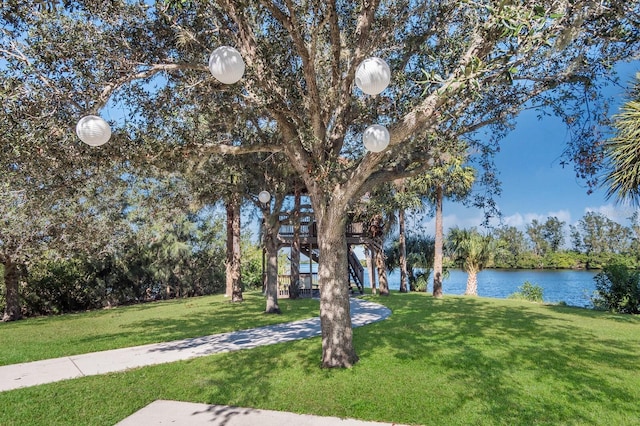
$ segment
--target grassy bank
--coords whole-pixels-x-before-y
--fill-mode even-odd
[[[564,307],[538,305],[519,301],[456,297],[435,300],[425,294],[393,295],[388,298],[371,298],[391,307],[393,314],[387,321],[355,329],[355,345],[362,360],[352,369],[331,371],[318,369],[321,342],[318,338],[139,369],[127,372],[86,378],[0,393],[0,425],[62,424],[111,425],[158,398],[241,406],[412,424],[454,425],[459,424],[595,424],[638,425],[640,419],[640,318]],[[148,308],[149,321],[173,338],[179,326],[170,321],[164,327],[162,315],[154,316],[152,310],[165,308],[159,304]],[[292,311],[297,312],[297,305],[306,316],[313,301],[289,301]],[[215,323],[216,309],[213,299],[208,320],[204,312],[198,321]],[[22,329],[0,326],[2,341]],[[61,318],[41,319],[38,328]],[[66,345],[61,337],[60,342],[50,341],[50,345]],[[252,307],[249,302],[239,310]]]

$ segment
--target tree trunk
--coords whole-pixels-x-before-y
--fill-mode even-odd
[[[293,226],[293,233],[290,257],[291,255],[290,266],[290,279],[289,296],[291,299],[295,299],[299,297],[300,281],[300,226],[300,191],[296,190],[295,195],[294,207],[292,220]]]
[[[400,254],[399,258],[400,262],[400,286],[399,291],[403,293],[407,292],[407,267],[406,246],[405,223],[405,209],[400,209],[398,214],[399,218],[399,248]]]
[[[376,252],[375,256],[377,272],[378,272],[379,292],[380,296],[389,296],[389,291],[388,280],[385,262],[384,255],[384,251],[382,248],[382,241],[380,241],[380,245],[376,245]]]
[[[443,247],[444,243],[443,228],[443,189],[441,185],[436,188],[435,234],[434,261],[434,265],[433,269],[434,273],[433,284],[433,297],[438,298],[442,298],[443,294],[442,282],[443,266]]]
[[[226,261],[226,296],[231,298],[232,302],[243,302],[243,294],[241,278],[241,245],[240,198],[238,194],[232,194],[226,205],[227,224],[226,222],[227,234]]]
[[[227,200],[225,205],[226,213],[226,249],[225,270],[226,284],[225,297],[231,297],[233,289],[233,270],[232,272],[233,264],[233,208],[231,200]]]
[[[18,320],[22,317],[21,310],[19,292],[19,276],[18,265],[10,260],[3,262],[4,268],[5,297],[6,307],[1,321],[5,322]]]
[[[266,304],[265,313],[276,313],[280,315],[281,311],[278,305],[278,249],[277,236],[278,230],[277,215],[266,217],[264,223],[263,240],[266,253],[266,281],[265,286]]]
[[[376,272],[375,265],[373,257],[374,257],[374,251],[371,246],[367,245],[365,249],[365,254],[368,273],[369,277],[370,287],[373,295],[377,294],[376,277]]]
[[[346,238],[346,215],[333,211],[333,216],[318,214],[318,209],[314,209],[317,213],[320,257],[319,266],[320,312],[322,335],[322,367],[327,368],[339,368],[350,367],[358,361],[358,357],[353,346],[352,326],[350,313],[348,263],[348,252]]]
[[[466,288],[465,295],[468,295],[477,296],[477,271],[475,270],[468,270],[467,272],[468,274]]]

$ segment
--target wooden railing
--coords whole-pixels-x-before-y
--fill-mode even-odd
[[[348,223],[346,227],[346,237],[359,237],[367,235],[367,230],[364,222],[355,222],[353,223]],[[316,237],[318,236],[317,225],[315,221],[311,222],[301,222],[300,227],[299,234],[301,238]],[[289,223],[288,218],[284,221],[281,216],[281,220],[279,230],[279,236],[286,238],[291,238],[294,234],[294,225]]]
[[[361,222],[355,222],[351,223],[348,223],[346,228],[346,232],[347,236],[366,236],[367,232],[366,228],[365,223]]]
[[[317,273],[300,273],[299,292],[299,297],[310,297],[319,296],[318,279]],[[278,274],[278,298],[289,298],[289,288],[291,284],[291,275],[283,274]]]

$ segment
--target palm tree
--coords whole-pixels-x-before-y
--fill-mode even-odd
[[[635,85],[632,91],[631,99],[621,107],[620,111],[614,118],[615,136],[608,141],[605,146],[605,151],[609,161],[610,170],[603,181],[608,186],[607,197],[615,195],[621,200],[627,199],[633,204],[640,205],[640,152],[637,145],[640,140],[640,73],[637,73]]]
[[[442,286],[443,274],[443,250],[444,242],[443,219],[443,201],[444,197],[457,201],[463,200],[468,196],[475,181],[476,173],[475,169],[469,166],[464,166],[467,156],[467,146],[464,142],[458,141],[447,148],[447,152],[442,153],[429,172],[416,179],[416,184],[424,189],[426,196],[435,206],[435,239],[433,269],[433,297],[440,298],[443,294]]]
[[[493,257],[495,245],[494,240],[489,236],[482,235],[476,228],[466,229],[462,229],[455,227],[450,229],[447,237],[448,249],[455,262],[459,265],[466,271],[468,275],[465,295],[477,295],[477,274],[486,267]]]

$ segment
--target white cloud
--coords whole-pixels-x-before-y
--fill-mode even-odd
[[[515,227],[519,229],[524,227],[527,223],[525,217],[519,213],[517,213],[512,215],[506,216],[503,217],[503,222],[506,226]]]
[[[448,229],[453,227],[466,228],[477,227],[483,222],[484,218],[482,214],[478,214],[472,215],[462,218],[461,218],[454,214],[452,215],[445,215],[443,218],[443,228]]]
[[[445,235],[449,229],[455,227],[464,228],[479,227],[484,219],[483,215],[481,213],[468,216],[462,218],[455,214],[443,215],[443,228]],[[407,229],[413,232],[434,236],[435,234],[435,217],[425,216],[422,220],[417,223],[412,223],[411,219],[407,223]]]
[[[562,222],[564,222],[568,230],[568,225],[575,225],[586,213],[591,211],[599,213],[623,225],[628,226],[628,219],[636,209],[630,206],[626,206],[608,204],[599,206],[586,207],[583,214],[578,217],[573,217],[577,214],[574,210],[574,215],[567,209],[562,209],[554,211],[549,211],[545,213],[531,212],[518,212],[511,214],[502,216],[501,221],[494,219],[490,222],[492,226],[499,226],[501,225],[512,226],[522,231],[526,231],[526,226],[530,224],[534,219],[543,224],[551,217],[555,217]],[[443,226],[445,233],[452,227],[468,228],[475,227],[480,228],[484,220],[484,213],[480,210],[466,209],[461,213],[457,213],[445,215],[443,219]],[[407,227],[412,231],[429,235],[434,235],[435,231],[435,218],[425,214],[421,219],[416,218],[415,222],[408,221]]]
[[[638,209],[633,207],[629,205],[619,205],[608,204],[604,205],[601,205],[597,207],[587,207],[584,209],[584,213],[593,212],[601,214],[618,223],[625,225],[628,223],[628,218]]]
[[[571,213],[567,210],[561,210],[554,212],[550,212],[548,213],[548,217],[555,217],[559,220],[568,224],[570,224],[572,220],[572,218]]]
[[[557,211],[551,211],[544,214],[531,212],[527,213],[522,213],[518,212],[510,215],[502,216],[502,225],[511,226],[524,231],[527,225],[531,224],[534,219],[541,223],[546,222],[548,218],[555,217],[559,220],[567,224],[571,224],[571,213],[566,210],[561,210]],[[499,225],[497,221],[491,223],[496,226]]]

